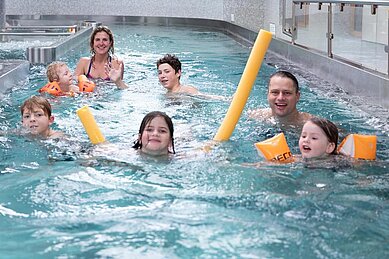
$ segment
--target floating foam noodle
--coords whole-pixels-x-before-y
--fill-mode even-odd
[[[79,91],[82,92],[93,92],[95,87],[96,86],[94,82],[90,80],[84,75],[80,75],[79,77],[78,75],[78,83]]]
[[[286,141],[285,135],[282,133],[279,134],[271,138],[264,141],[260,142],[254,144],[257,149],[259,155],[263,157],[268,160],[282,162],[291,162],[293,161],[291,153]]]
[[[266,52],[272,38],[272,33],[265,30],[260,30],[254,44],[250,54],[241,78],[234,96],[226,115],[213,140],[219,141],[223,141],[228,140],[230,136],[231,136],[243,110],[251,91],[252,87],[255,82],[258,72],[260,68]]]
[[[373,135],[350,134],[342,141],[338,148],[338,152],[344,155],[359,159],[374,160],[376,159],[376,150],[377,136]]]
[[[90,110],[88,106],[85,106],[77,110],[77,114],[79,117],[87,133],[92,144],[98,144],[104,142],[105,142],[105,138],[101,132],[95,120],[93,115]]]

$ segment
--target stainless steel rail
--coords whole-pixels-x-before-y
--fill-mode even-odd
[[[332,44],[333,39],[334,39],[332,19],[333,17],[333,6],[338,5],[340,8],[341,13],[345,5],[360,6],[368,5],[371,6],[371,14],[375,16],[376,11],[379,6],[389,6],[389,0],[364,1],[342,0],[325,0],[327,1],[319,0],[292,0],[291,23],[289,18],[286,18],[286,0],[283,0],[282,3],[282,27],[283,25],[282,31],[284,35],[291,37],[291,43],[296,45],[297,30],[298,30],[296,14],[296,6],[302,9],[303,5],[316,4],[318,5],[318,9],[321,10],[323,5],[328,5],[327,17],[327,31],[326,35],[327,39],[327,55],[330,59],[334,57],[333,53]],[[389,24],[388,27],[388,41],[385,50],[389,50]],[[388,54],[388,68],[387,75],[389,78],[389,51]],[[287,21],[289,21],[290,23],[288,25]],[[389,23],[389,17],[388,19],[388,25]]]
[[[38,47],[28,47],[26,51],[27,53],[27,57],[28,61],[32,64],[46,64],[59,59],[62,56],[68,51],[77,47],[80,43],[84,43],[84,41],[88,39],[94,27],[87,27],[82,29],[76,33],[68,37],[63,41],[54,44],[50,46]]]
[[[74,34],[73,32],[0,32],[0,36],[68,36]]]
[[[23,29],[21,30],[28,29],[68,29],[72,28],[76,29],[78,27],[77,25],[63,26],[47,25],[45,26],[41,25],[37,26],[31,25],[27,25],[29,26],[7,26],[3,29],[8,30],[16,30]]]
[[[346,0],[324,0],[303,0],[299,1],[297,0],[292,1],[295,3],[319,3],[323,4],[325,3],[342,4],[347,4],[366,5],[374,5],[389,6],[389,1],[387,0],[366,1],[362,1]]]

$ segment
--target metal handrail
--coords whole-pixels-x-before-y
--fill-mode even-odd
[[[0,36],[68,36],[74,34],[73,32],[62,32],[64,33],[56,32],[0,32]]]
[[[305,0],[297,1],[299,0],[294,0],[293,2],[298,4],[299,3],[323,3],[346,4],[366,5],[376,5],[389,6],[389,1],[387,0],[366,1],[362,1],[346,0],[329,0],[325,1],[321,0]]]
[[[292,38],[290,43],[295,44],[297,32],[296,15],[295,7],[299,5],[300,9],[305,5],[311,4],[317,4],[320,11],[323,4],[328,4],[328,14],[327,35],[326,33],[327,41],[327,55],[329,58],[333,58],[332,47],[332,41],[334,37],[332,29],[332,7],[334,3],[340,5],[342,12],[345,5],[359,5],[357,6],[370,5],[371,7],[371,14],[374,15],[376,14],[376,9],[380,6],[389,6],[389,0],[364,1],[342,0],[329,0],[325,1],[321,0],[292,0],[292,24],[287,28],[285,20],[286,20],[286,0],[283,1],[282,24],[283,28],[282,29],[282,33]],[[389,49],[389,30],[388,32],[388,44],[385,48],[385,50]],[[388,77],[389,75],[389,51],[388,53]],[[389,18],[388,20],[388,27],[389,25]]]
[[[12,29],[10,30],[17,29],[62,29],[77,28],[77,25],[61,26],[50,25],[44,26],[41,25],[37,26],[31,25],[27,25],[29,26],[7,26],[4,28],[5,30]]]

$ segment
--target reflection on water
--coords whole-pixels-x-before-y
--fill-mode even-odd
[[[153,258],[232,257],[266,258],[321,257],[327,258],[360,257],[385,258],[389,252],[381,248],[386,245],[389,231],[388,194],[388,150],[387,115],[372,118],[333,86],[329,86],[312,75],[274,57],[269,52],[247,103],[247,109],[267,106],[266,86],[269,75],[276,70],[273,65],[290,68],[298,77],[301,83],[302,96],[299,109],[333,120],[341,128],[343,136],[351,133],[374,134],[378,136],[377,161],[312,161],[277,165],[262,161],[252,144],[273,136],[283,130],[276,124],[249,120],[245,110],[230,140],[213,146],[210,141],[214,136],[229,106],[228,101],[186,96],[169,96],[158,82],[155,61],[166,53],[175,53],[183,62],[182,83],[197,86],[202,93],[231,97],[239,81],[250,51],[221,33],[186,27],[112,26],[115,36],[115,53],[125,61],[125,80],[130,88],[120,92],[114,85],[100,82],[96,92],[71,98],[50,98],[55,118],[54,128],[67,134],[67,139],[62,141],[37,141],[10,134],[0,137],[0,194],[1,253],[11,257],[26,257],[37,254],[47,257],[149,257]],[[144,115],[153,110],[162,110],[172,117],[175,128],[175,146],[177,153],[173,158],[161,161],[141,156],[130,147],[137,137],[140,123]],[[0,106],[0,130],[9,131],[19,127],[20,123],[19,107],[23,100],[36,92],[46,81],[44,66],[34,66],[27,84],[19,86],[6,95]],[[75,112],[84,105],[89,105],[101,130],[112,146],[107,149],[92,146]],[[292,153],[297,154],[299,131],[291,129],[285,134]],[[89,54],[75,52],[64,59],[71,69],[75,68],[78,58]],[[203,151],[206,145],[211,146],[209,153]],[[261,162],[260,166],[246,166]]]

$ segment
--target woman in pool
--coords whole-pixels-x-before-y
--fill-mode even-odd
[[[83,75],[90,79],[100,79],[113,81],[121,90],[128,87],[123,81],[124,70],[124,66],[123,61],[114,55],[114,39],[112,31],[108,27],[104,26],[97,26],[93,31],[90,37],[90,51],[92,55],[91,57],[82,57],[79,61],[75,70],[75,75],[78,79],[78,76]]]
[[[304,125],[300,136],[299,143],[299,148],[303,158],[324,157],[330,155],[337,154],[338,133],[338,129],[335,124],[328,120],[320,118],[314,117],[307,121]]]
[[[175,154],[173,134],[174,130],[172,121],[170,117],[166,114],[162,112],[158,111],[154,111],[147,114],[143,119],[140,126],[138,138],[133,147],[133,148],[138,149],[143,153],[148,155],[155,156],[162,156],[170,154]]]

